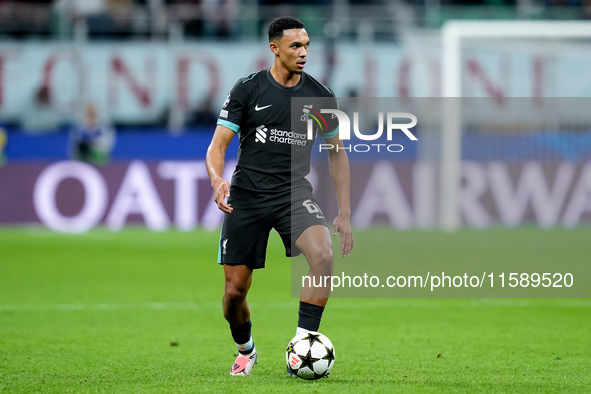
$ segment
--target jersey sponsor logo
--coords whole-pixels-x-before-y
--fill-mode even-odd
[[[267,128],[264,126],[266,125],[262,125],[256,128],[255,141],[255,142],[266,143],[267,133]]]
[[[255,111],[259,111],[263,110],[272,106],[272,104],[266,106],[260,107],[257,105],[259,104],[255,105]]]
[[[302,146],[306,146],[307,143],[306,134],[302,133],[298,133],[293,131],[286,131],[273,128],[269,130],[265,125],[259,125],[255,130],[255,142],[265,143],[268,142],[292,145]]]
[[[230,93],[229,93],[226,98],[222,106],[222,108],[226,108],[227,104],[228,105],[230,101]]]
[[[222,109],[219,116],[223,118],[227,118],[228,116],[228,111],[223,109]]]
[[[284,144],[294,145],[301,146],[306,146],[307,142],[306,138],[306,134],[294,132],[295,131],[286,131],[273,128],[274,129],[270,129],[268,141],[273,142]]]

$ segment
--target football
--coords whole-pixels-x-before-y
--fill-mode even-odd
[[[307,333],[298,335],[291,340],[288,345],[286,351],[286,358],[288,371],[291,371],[294,375],[307,380],[313,380],[329,376],[335,360],[335,350],[333,345],[329,339],[323,334],[316,332],[309,332]]]

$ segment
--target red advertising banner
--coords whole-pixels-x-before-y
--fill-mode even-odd
[[[0,168],[0,225],[41,224],[53,230],[65,232],[83,232],[101,224],[115,232],[128,225],[144,225],[156,231],[174,228],[189,230],[199,227],[215,230],[221,223],[222,215],[215,204],[204,161],[117,162],[103,167],[95,167],[82,162],[64,161],[49,163],[12,163]],[[534,224],[543,227],[563,226],[568,228],[591,222],[591,162],[578,163],[529,161],[521,163],[489,162],[462,162],[462,181],[459,201],[463,223],[468,227],[483,228],[493,225],[512,226]],[[439,202],[437,192],[438,168],[429,164],[410,162],[354,162],[351,168],[352,223],[356,228],[384,225],[399,229],[437,227]],[[335,216],[336,205],[325,163],[316,163],[309,177],[314,186],[317,199],[327,218]],[[229,180],[236,163],[227,163],[225,178]]]

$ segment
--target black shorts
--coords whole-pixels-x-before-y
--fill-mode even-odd
[[[268,240],[271,229],[275,229],[280,235],[285,247],[287,257],[293,257],[302,253],[295,245],[295,242],[307,228],[316,225],[328,226],[323,214],[317,204],[311,199],[301,200],[296,203],[289,202],[285,204],[251,209],[241,209],[235,208],[231,214],[224,214],[219,244],[218,263],[230,265],[245,265],[253,269],[264,268]]]

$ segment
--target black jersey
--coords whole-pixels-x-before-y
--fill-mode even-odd
[[[330,138],[338,134],[338,121],[329,116],[324,128],[315,127],[312,139],[308,136],[306,122],[300,122],[294,126],[291,116],[291,97],[332,98],[336,109],[336,100],[332,91],[307,74],[302,72],[300,81],[294,87],[287,87],[277,83],[268,69],[259,71],[239,80],[228,95],[221,110],[217,124],[225,126],[239,134],[238,163],[231,182],[229,203],[236,208],[253,208],[285,203],[290,201],[292,191],[303,189],[311,190],[311,186],[305,178],[310,169],[310,157],[314,139],[319,131],[326,138]],[[311,108],[302,108],[302,114],[293,114],[299,117]]]

